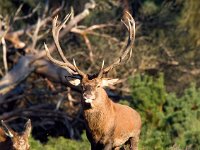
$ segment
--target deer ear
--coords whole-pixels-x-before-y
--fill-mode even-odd
[[[76,86],[80,85],[81,81],[81,79],[73,78],[69,76],[65,76],[65,77],[68,81],[69,83],[75,86]]]
[[[1,120],[1,126],[3,127],[1,127],[3,130],[6,136],[10,137],[11,138],[15,137],[14,136],[11,129],[10,130],[8,126],[7,128],[7,125],[3,122],[5,121]]]
[[[26,136],[29,137],[30,136],[32,128],[31,121],[29,118],[25,125],[25,129],[24,134],[28,135]]]
[[[102,87],[105,87],[111,85],[117,84],[119,79],[103,78],[102,81]]]

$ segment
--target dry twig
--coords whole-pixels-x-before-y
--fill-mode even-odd
[[[3,62],[5,71],[5,75],[7,73],[8,69],[7,60],[7,56],[6,43],[4,38],[3,36],[1,40],[3,47]]]
[[[17,10],[14,16],[13,22],[20,20],[22,20],[30,18],[36,13],[39,8],[40,4],[37,5],[32,11],[32,12],[24,16],[19,16],[19,14],[23,6],[23,4],[21,4]]]

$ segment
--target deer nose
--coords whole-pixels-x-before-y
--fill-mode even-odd
[[[83,98],[86,99],[94,99],[94,96],[92,94],[88,93],[83,93]]]
[[[89,98],[89,94],[85,93],[83,93],[83,97],[84,99],[88,99]]]

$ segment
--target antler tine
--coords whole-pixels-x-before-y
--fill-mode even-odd
[[[56,64],[66,69],[69,73],[73,74],[77,73],[81,76],[84,76],[85,74],[77,68],[78,67],[74,65],[69,62],[64,55],[64,54],[59,42],[59,33],[60,31],[64,26],[69,19],[71,15],[71,13],[66,15],[64,21],[61,23],[57,24],[58,16],[57,16],[53,19],[52,26],[53,26],[52,29],[53,38],[58,51],[61,58],[62,58],[63,62],[55,59],[51,56],[50,52],[46,44],[44,42],[44,46],[46,51],[47,56],[50,60],[51,61]]]
[[[73,64],[75,68],[79,75],[81,75],[83,78],[85,75],[86,74],[79,69],[78,68],[76,64],[75,59],[73,59]]]
[[[45,42],[44,44],[45,50],[48,58],[54,63],[61,66],[65,66],[65,63],[57,60],[52,57],[48,48]]]
[[[101,71],[104,67],[104,59],[102,62]]]
[[[129,23],[128,27],[126,26],[130,33],[129,36],[129,38],[133,40],[132,42],[134,42],[135,38],[135,21],[129,12],[126,11],[127,15],[128,13],[129,18],[127,18],[128,20],[128,25]]]
[[[52,32],[55,43],[59,53],[62,59],[65,63],[69,63],[64,55],[61,47],[59,41],[59,33],[60,31],[64,26],[69,19],[71,15],[71,13],[69,14],[67,14],[63,22],[64,23],[62,23],[58,25],[57,24],[58,16],[57,16],[53,19],[53,23]]]
[[[99,73],[99,76],[103,76],[102,75],[107,73],[115,67],[121,64],[121,63],[125,58],[128,54],[129,56],[127,60],[129,60],[132,54],[132,47],[134,43],[135,37],[135,22],[133,18],[130,13],[126,11],[126,12],[128,16],[126,17],[128,22],[128,25],[122,20],[123,23],[126,27],[129,32],[129,38],[126,46],[124,50],[123,51],[122,55],[115,61],[112,64],[105,68]]]
[[[103,75],[104,62],[104,59],[102,62],[102,65],[98,75],[98,78],[101,78]]]
[[[50,60],[51,61],[56,64],[68,70],[68,67],[74,71],[76,71],[73,65],[69,63],[70,64],[67,64],[63,62],[57,60],[52,57],[48,48],[46,44],[44,42],[44,45],[47,56]]]

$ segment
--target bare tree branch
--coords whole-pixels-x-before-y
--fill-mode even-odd
[[[4,95],[9,92],[13,89],[34,71],[41,67],[42,67],[40,63],[36,63],[40,60],[43,60],[44,57],[46,57],[46,53],[44,49],[43,51],[37,51],[37,54],[31,55],[22,56],[19,60],[17,64],[0,80],[0,100],[6,99]],[[63,30],[59,37],[61,38],[67,34],[73,27],[75,25],[89,15],[89,9],[93,9],[95,7],[95,3],[93,2],[91,3],[87,3],[87,4],[84,10],[79,14],[75,16],[73,20],[70,20],[66,26]],[[49,50],[51,51],[55,50],[55,46],[56,45],[52,44],[49,46]],[[63,81],[60,78],[60,76],[57,76],[57,79]],[[41,24],[43,24],[43,21],[41,21]],[[45,64],[49,64],[49,61],[48,63]],[[47,21],[48,20],[44,21],[47,22]],[[66,83],[66,78],[65,81]]]
[[[5,75],[7,73],[8,69],[7,60],[7,56],[6,43],[4,37],[3,37],[1,41],[3,46],[3,60],[5,71]]]
[[[19,14],[23,6],[23,5],[24,4],[20,5],[15,14],[13,21],[15,22],[15,21],[27,19],[31,17],[36,13],[39,8],[40,4],[37,5],[32,11],[32,12],[24,16],[19,16]]]
[[[32,53],[35,52],[35,48],[38,40],[39,29],[40,30],[42,24],[41,23],[40,17],[37,22],[36,28],[32,36],[31,37],[32,41],[32,45],[30,49],[30,50]]]

